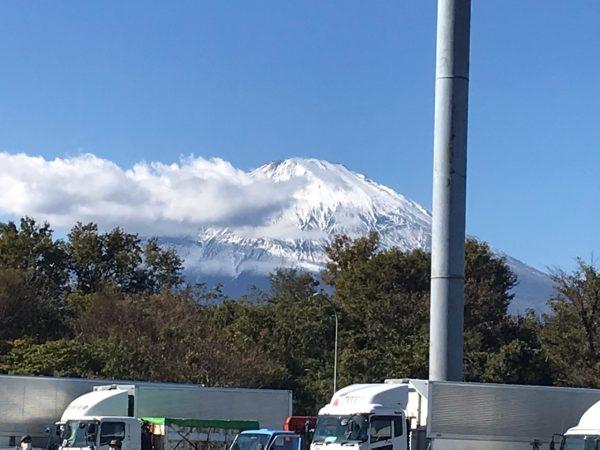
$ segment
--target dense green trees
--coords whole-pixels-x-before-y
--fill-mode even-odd
[[[553,312],[544,317],[544,326],[541,331],[541,337],[545,349],[554,371],[553,376],[556,383],[577,386],[593,386],[600,387],[600,273],[597,268],[579,259],[577,269],[573,273],[557,272],[553,277],[558,293],[548,302]]]
[[[341,362],[342,379],[346,382],[359,380],[368,381],[392,377],[428,377],[429,254],[421,251],[401,252],[396,249],[377,252],[377,235],[372,236],[352,241],[342,237],[336,239],[329,249],[330,262],[323,278],[335,288],[333,296],[343,315],[343,348]],[[510,290],[517,280],[502,258],[495,256],[485,243],[469,240],[466,246],[465,291],[465,379],[476,381],[508,381],[516,383],[549,383],[549,369],[541,352],[541,345],[534,330],[538,323],[534,316],[516,318],[509,315],[508,309],[512,296]]]
[[[344,237],[337,237],[328,249],[330,261],[323,275],[324,281],[333,287],[333,300],[340,312],[340,380],[342,385],[358,381],[366,382],[386,378],[427,377],[429,256],[422,251],[402,252],[396,249],[383,252],[377,252],[378,241],[375,233],[354,242]]]
[[[61,336],[64,324],[64,299],[68,289],[69,278],[68,267],[68,251],[64,242],[54,240],[48,224],[38,225],[32,219],[23,218],[18,226],[11,222],[0,225],[0,338],[9,339],[26,336],[40,340]]]
[[[75,289],[85,294],[95,292],[103,285],[110,284],[127,293],[156,292],[163,288],[169,289],[182,283],[181,272],[183,263],[173,250],[160,248],[156,239],[150,239],[143,244],[137,235],[124,232],[121,228],[117,228],[99,235],[97,226],[92,223],[85,224],[79,223],[69,232],[67,246],[74,279]]]
[[[377,234],[354,240],[338,236],[328,248],[329,262],[320,279],[300,271],[281,269],[272,274],[268,292],[255,290],[235,301],[206,286],[186,286],[181,277],[182,262],[172,250],[161,247],[156,239],[143,240],[118,228],[101,234],[95,224],[77,224],[64,239],[55,239],[49,226],[26,218],[19,223],[0,224],[0,372],[47,375],[99,377],[199,383],[209,385],[284,388],[293,390],[297,413],[312,413],[332,395],[334,308],[340,319],[338,385],[404,377],[427,377],[430,255],[422,251],[379,250]],[[574,274],[556,273],[557,294],[549,303],[552,313],[539,317],[532,313],[517,318],[507,313],[516,279],[502,258],[495,255],[485,243],[469,240],[466,247],[465,314],[465,379],[475,381],[600,386],[600,275],[594,267],[581,262]]]

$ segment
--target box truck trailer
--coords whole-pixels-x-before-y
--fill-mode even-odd
[[[573,426],[584,411],[600,399],[600,390],[455,382],[431,382],[420,380],[389,380],[384,383],[351,385],[335,393],[330,402],[320,410],[310,450],[469,450],[474,449],[507,450],[549,449],[553,433]]]

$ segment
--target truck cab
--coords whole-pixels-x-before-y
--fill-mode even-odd
[[[569,429],[564,435],[560,446],[560,450],[596,450],[600,449],[600,402],[597,402],[584,413],[577,426]]]
[[[116,439],[121,441],[121,450],[139,450],[141,447],[141,421],[135,418],[123,416],[124,417],[114,416],[89,416],[76,419],[69,419],[64,422],[64,430],[62,435],[63,441],[60,450],[108,450],[108,445],[111,440]]]
[[[74,450],[79,449],[108,450],[108,444],[113,438],[121,441],[121,450],[140,450],[141,444],[141,421],[132,416],[132,397],[129,391],[130,385],[119,389],[115,386],[96,387],[93,391],[76,398],[69,404],[63,413],[60,422],[62,443],[58,450]]]
[[[301,450],[301,438],[295,432],[280,430],[260,429],[258,430],[249,430],[239,433],[228,450]]]
[[[408,400],[408,386],[397,384],[358,384],[349,386],[335,393],[330,403],[320,410],[310,450],[408,450],[408,432],[405,411]]]

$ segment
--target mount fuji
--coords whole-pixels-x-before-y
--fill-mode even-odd
[[[344,234],[354,238],[366,235],[373,230],[379,233],[381,248],[397,247],[402,250],[422,249],[429,250],[431,242],[431,213],[417,203],[390,189],[346,168],[342,165],[315,159],[294,158],[266,164],[251,172],[251,177],[272,182],[290,192],[289,199],[257,223],[250,225],[221,227],[202,227],[195,236],[180,238],[163,238],[162,241],[174,247],[184,259],[185,275],[188,280],[222,284],[226,293],[236,296],[244,292],[250,284],[267,287],[269,273],[282,266],[317,273],[323,269],[327,259],[324,248],[336,234]],[[515,298],[510,311],[514,313],[521,313],[530,307],[539,312],[544,311],[546,300],[553,290],[552,283],[548,275],[498,251],[506,260],[518,277],[520,283],[514,288]]]

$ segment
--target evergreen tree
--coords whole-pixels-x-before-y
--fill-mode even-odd
[[[75,289],[84,294],[96,292],[106,285],[112,286],[122,292],[136,293],[143,292],[156,292],[162,289],[170,289],[182,284],[182,259],[171,249],[161,248],[156,238],[150,238],[144,244],[137,234],[127,233],[118,227],[105,233],[99,233],[96,224],[90,223],[86,224],[78,223],[69,234],[68,246],[75,280]]]
[[[56,307],[60,307],[60,300],[68,289],[69,273],[69,264],[67,247],[63,241],[53,239],[53,231],[48,223],[40,225],[30,218],[24,217],[20,222],[20,227],[13,222],[0,223],[0,268],[20,270],[27,275],[28,281],[34,288],[39,296],[51,301],[57,302]]]
[[[65,297],[68,287],[69,270],[67,249],[63,241],[53,239],[53,232],[48,224],[39,225],[31,218],[22,218],[18,227],[14,222],[0,223],[0,338],[13,339],[26,336],[38,340],[61,336],[68,332],[65,325],[66,316]]]
[[[556,383],[577,386],[600,387],[600,273],[597,268],[580,259],[576,270],[571,273],[560,271],[553,275],[557,293],[549,302],[552,313],[544,316],[544,326],[541,334],[543,343],[553,368]]]
[[[105,264],[104,245],[96,224],[92,223],[83,224],[78,222],[71,230],[68,236],[68,242],[70,254],[71,267],[74,274],[76,289],[85,294],[97,291],[101,286],[102,281],[105,277]]]
[[[333,300],[340,310],[340,386],[356,382],[368,382],[379,381],[385,378],[416,377],[427,377],[427,333],[429,270],[429,256],[422,251],[402,252],[396,249],[378,252],[378,236],[373,233],[367,237],[352,241],[344,236],[336,238],[328,250],[330,260],[323,275],[323,280],[334,288]]]
[[[183,268],[182,264],[182,260],[173,249],[160,247],[157,238],[151,238],[144,243],[143,252],[143,257],[145,265],[147,269],[147,284],[150,290],[156,292],[162,289],[171,289],[183,284],[182,272]]]

